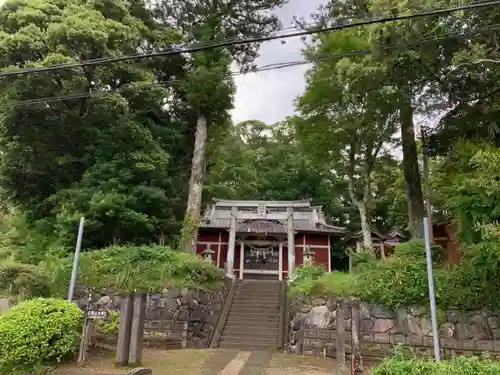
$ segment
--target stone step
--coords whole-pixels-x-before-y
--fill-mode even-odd
[[[244,320],[244,319],[257,321],[262,320],[279,320],[280,316],[279,312],[272,312],[252,311],[230,311],[228,318],[229,321],[237,319]]]
[[[261,328],[278,329],[279,321],[273,320],[261,320],[257,322],[254,320],[228,320],[226,323],[226,328],[233,328],[244,327]]]
[[[251,351],[276,351],[277,349],[277,344],[270,345],[253,343],[249,344],[221,342],[220,341],[219,348],[224,349],[233,349]]]
[[[278,309],[280,305],[279,302],[275,300],[271,300],[266,302],[248,298],[240,298],[232,302],[234,303],[230,306],[237,306],[242,305],[247,306],[251,305],[256,306],[268,307],[266,306],[273,307],[278,307]]]
[[[236,306],[232,306],[229,312],[230,316],[231,314],[248,313],[254,313],[275,314],[279,314],[280,311],[278,307],[258,306],[251,305],[247,306],[244,306],[238,305]]]
[[[275,299],[264,300],[258,301],[252,298],[251,299],[243,298],[234,299],[232,305],[238,304],[245,303],[247,304],[252,303],[257,306],[278,306],[280,305],[279,300]]]
[[[262,293],[257,290],[256,291],[250,290],[242,290],[241,292],[237,293],[234,294],[234,298],[239,297],[246,296],[244,297],[264,298],[279,298],[281,294],[279,293],[270,292]]]
[[[240,296],[237,298],[233,299],[233,304],[238,303],[247,303],[245,302],[253,303],[257,305],[261,305],[266,306],[271,304],[272,305],[280,305],[280,301],[279,298],[257,298],[253,296]]]
[[[240,334],[242,335],[234,334],[223,334],[221,338],[221,342],[232,343],[230,342],[235,342],[243,344],[271,345],[277,345],[278,340],[277,336],[265,336],[259,335],[251,336],[248,334]]]
[[[280,318],[279,315],[252,315],[244,314],[238,316],[230,315],[227,319],[226,324],[240,323],[243,324],[258,324],[256,323],[269,324],[279,322]]]
[[[253,327],[247,326],[249,327],[226,327],[223,332],[223,336],[242,336],[255,337],[272,338],[276,339],[278,335],[278,328],[257,327]]]

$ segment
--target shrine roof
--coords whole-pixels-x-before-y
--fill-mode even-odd
[[[312,206],[312,199],[291,201],[267,201],[219,200],[215,199],[213,204],[208,205],[203,216],[200,224],[200,228],[217,228],[226,229],[230,228],[231,218],[234,215],[237,221],[239,231],[247,231],[251,223],[261,222],[267,224],[265,232],[287,232],[287,220],[290,214],[288,210],[291,209],[293,213],[294,223],[294,227],[295,231],[325,233],[346,233],[344,228],[335,226],[328,224],[321,206]]]

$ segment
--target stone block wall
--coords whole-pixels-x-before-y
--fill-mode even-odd
[[[206,347],[213,332],[227,295],[227,287],[217,292],[208,292],[197,290],[182,290],[166,289],[158,293],[149,293],[147,297],[146,308],[145,337],[146,342],[154,345],[159,344],[179,343],[185,346],[200,348]],[[106,291],[99,293],[92,293],[91,309],[99,310],[114,311],[118,312],[120,308],[120,295],[111,291]],[[88,305],[88,298],[84,289],[80,287],[75,294],[75,302],[84,310]],[[106,334],[104,340],[108,343],[116,343],[116,336],[112,334]]]
[[[412,348],[415,353],[423,355],[432,354],[433,343],[431,322],[426,308],[412,307],[392,311],[383,307],[371,304],[360,303],[360,343],[362,355],[369,357],[387,357],[396,345],[401,345]],[[320,356],[327,355],[334,356],[337,345],[338,337],[336,330],[337,302],[336,298],[310,298],[306,296],[299,296],[293,300],[290,309],[290,322],[288,351],[299,354]],[[492,356],[500,358],[500,313],[485,311],[461,311],[449,310],[438,315],[441,348],[445,356],[456,355],[476,355],[487,352]],[[346,352],[350,354],[351,304],[346,300],[344,317]]]

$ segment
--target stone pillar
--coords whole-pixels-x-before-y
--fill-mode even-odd
[[[243,241],[241,241],[240,244],[240,263],[239,267],[240,269],[240,273],[239,278],[242,279],[243,279],[244,275],[243,276],[244,266],[244,247],[245,245]]]
[[[337,361],[337,365],[339,373],[344,373],[346,368],[345,341],[345,304],[343,299],[338,299],[336,303],[336,320],[337,340],[336,357]]]
[[[287,236],[288,234],[288,244],[287,242],[288,250],[288,279],[293,278],[295,271],[295,234],[293,214],[293,207],[288,207],[287,213],[288,213],[287,223],[288,231]]]
[[[351,317],[351,370],[352,374],[362,374],[362,361],[360,345],[360,302],[358,299],[352,298]]]
[[[281,240],[279,243],[279,281],[282,281],[283,279],[283,243]]]
[[[146,305],[146,293],[140,292],[142,293],[134,293],[133,300],[133,308],[131,329],[130,344],[128,360],[128,364],[135,366],[139,365],[142,359],[142,354],[144,333],[144,329]]]
[[[116,354],[116,366],[126,366],[128,362],[130,343],[132,320],[133,300],[132,295],[129,294],[121,296],[120,301],[120,318]]]
[[[0,300],[0,313],[4,313],[10,310],[11,306],[10,300],[6,299],[7,298],[3,298],[1,299]]]
[[[234,258],[235,254],[236,236],[236,225],[237,207],[232,207],[231,214],[231,220],[229,237],[227,257],[226,264],[226,276],[229,278],[234,278]]]

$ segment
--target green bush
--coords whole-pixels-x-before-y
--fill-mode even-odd
[[[325,272],[324,267],[320,265],[310,264],[305,265],[297,266],[295,273],[292,278],[288,280],[288,285],[292,286],[305,280],[313,280],[317,279],[322,276]]]
[[[166,288],[191,288],[208,289],[221,287],[223,279],[223,272],[211,263],[203,259],[199,255],[172,250],[166,247],[158,246],[113,246],[108,248],[84,253],[80,256],[78,275],[78,283],[100,290],[111,289],[118,291],[150,290],[157,291]],[[60,261],[45,262],[45,266],[53,276],[53,281],[55,285],[67,286],[70,278],[73,259],[67,258]]]
[[[403,359],[395,357],[384,360],[379,366],[371,370],[371,375],[422,375],[426,374],[433,375],[496,375],[500,374],[500,364],[486,360],[482,360],[475,358],[458,357],[448,361],[435,362],[434,360],[422,359]]]
[[[40,298],[21,303],[0,317],[0,373],[28,373],[39,369],[44,366],[48,366],[59,363],[74,353],[79,340],[79,333],[82,322],[82,313],[77,306],[67,301],[54,299],[44,299]]]
[[[0,266],[0,297],[8,298],[15,302],[16,302],[35,297],[42,297],[50,295],[50,277],[39,267],[27,264],[20,264],[8,261],[4,261]]]
[[[120,311],[109,311],[107,319],[99,319],[95,320],[95,325],[98,330],[103,333],[113,335],[117,335],[119,330]]]
[[[445,299],[444,303],[451,307],[458,307],[467,309],[486,308],[497,311],[500,310],[500,300],[498,292],[500,288],[500,242],[496,234],[493,238],[489,234],[485,234],[482,241],[476,244],[470,245],[465,245],[460,248],[462,255],[461,263],[456,267],[452,269],[446,284],[446,292],[441,296]]]
[[[399,243],[395,248],[395,256],[401,258],[410,259],[414,259],[418,261],[426,261],[426,256],[425,241],[417,239],[403,243]],[[431,245],[431,256],[434,263],[439,263],[443,261],[445,252],[441,246],[437,245]]]
[[[298,293],[315,295],[324,294],[343,297],[357,297],[367,302],[379,304],[391,309],[396,309],[413,305],[428,306],[428,291],[427,267],[424,242],[419,239],[397,245],[393,256],[382,260],[374,261],[369,254],[363,253],[358,256],[358,264],[351,274],[339,272],[326,273],[318,277],[311,270],[300,274],[290,285],[292,294]],[[482,225],[482,241],[472,245],[465,245],[460,248],[462,259],[460,265],[449,267],[442,264],[443,249],[434,245],[431,250],[434,262],[433,271],[437,304],[440,309],[452,308],[468,310],[488,308],[495,311],[500,310],[500,299],[497,291],[500,289],[500,227],[496,225]]]
[[[11,256],[15,261],[20,263],[37,265],[48,255],[53,255],[57,257],[65,257],[71,249],[64,249],[57,241],[57,239],[49,237],[42,233],[47,233],[44,220],[40,221],[35,225],[24,217],[24,215],[12,215],[3,224],[0,233],[0,247],[5,256]]]

